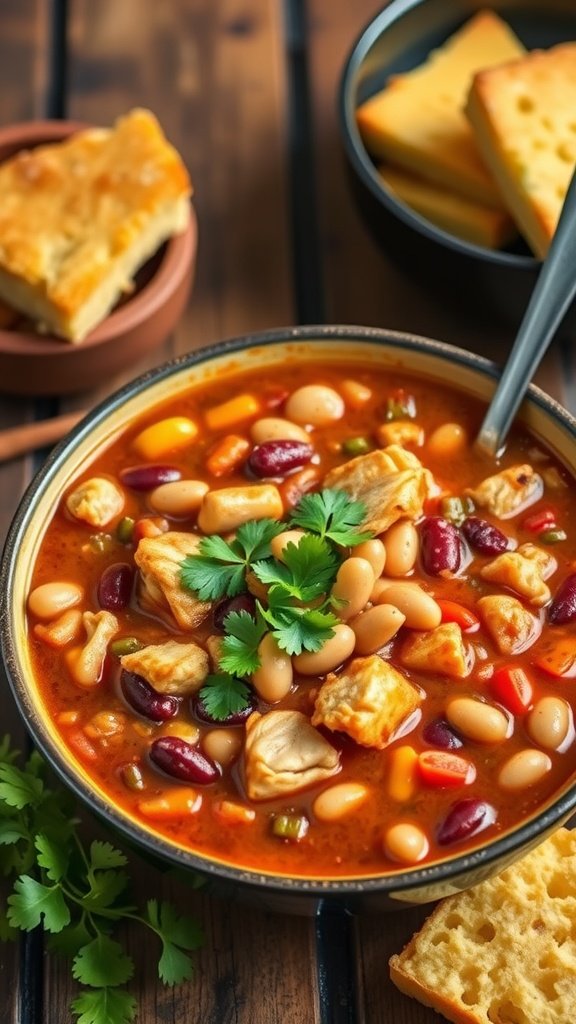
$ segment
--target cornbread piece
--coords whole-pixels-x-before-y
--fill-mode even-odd
[[[182,562],[187,555],[197,554],[200,538],[192,533],[169,531],[155,537],[141,539],[134,555],[134,561],[140,571],[138,585],[138,600],[142,609],[161,618],[172,626],[175,619],[179,627],[184,630],[192,629],[204,620],[212,607],[212,603],[199,600],[194,593],[183,586],[181,580]]]
[[[510,28],[492,12],[482,11],[471,19],[421,66],[407,73],[393,77],[385,89],[361,105],[357,112],[357,124],[366,147],[374,155],[478,202],[503,208],[500,194],[481,160],[463,109],[474,73],[481,69],[494,66],[521,56],[525,52]]]
[[[193,643],[183,643],[173,640],[160,644],[148,645],[139,650],[120,657],[121,666],[126,670],[142,676],[157,692],[180,696],[188,695],[195,692],[201,687],[209,672],[209,655],[200,647]]]
[[[395,730],[419,705],[422,699],[416,688],[396,669],[377,655],[355,658],[341,674],[330,674],[321,687],[317,696],[312,721],[312,725],[323,725],[330,730],[346,732],[354,741],[363,746],[384,749]]]
[[[576,138],[574,113],[576,108],[576,43],[567,43],[545,51],[536,51],[501,67],[479,72],[474,78],[466,109],[478,148],[499,187],[508,209],[515,219],[518,227],[537,256],[544,258],[554,234],[564,199],[576,162]]]
[[[459,678],[465,678],[470,674],[472,663],[471,651],[466,645],[459,625],[449,621],[427,632],[413,632],[405,642],[401,651],[400,658],[403,665],[411,669]]]
[[[119,119],[113,129],[94,128],[83,131],[63,142],[21,152],[0,166],[0,297],[36,321],[41,328],[78,343],[108,314],[122,292],[130,290],[135,272],[169,236],[185,229],[189,215],[190,180],[177,151],[167,143],[152,113],[138,109]]]
[[[396,986],[456,1024],[567,1024],[576,1020],[576,832],[560,828],[553,836],[501,874],[468,891],[443,900],[401,953],[390,958],[390,976]]]
[[[400,518],[418,518],[422,513],[424,501],[427,495],[427,473],[417,456],[398,445],[390,445],[385,449],[377,450],[357,457],[331,470],[324,479],[324,487],[344,490],[353,498],[365,503],[367,513],[363,526],[377,534],[383,532]]]
[[[244,758],[244,769],[247,795],[252,800],[264,800],[295,793],[313,784],[327,780],[339,770],[340,764],[339,754],[331,745],[310,723],[305,715],[295,710],[270,711],[265,715],[255,712],[247,719]]]
[[[475,202],[408,172],[387,166],[380,166],[379,173],[385,184],[409,207],[436,226],[457,237],[477,245],[496,250],[508,242],[516,235],[515,223],[507,212]]]

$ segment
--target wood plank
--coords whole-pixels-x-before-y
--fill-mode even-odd
[[[48,71],[46,54],[47,26],[46,4],[41,0],[22,0],[16,5],[7,0],[0,0],[0,21],[2,28],[0,39],[0,123],[4,125],[44,115],[43,104]],[[22,1024],[20,1016],[20,985],[19,972],[20,956],[25,940],[8,945],[0,945],[0,991],[4,994],[0,1004],[0,1021],[4,1024]],[[0,544],[3,542],[17,503],[31,477],[32,459],[25,458],[0,466]],[[25,398],[14,398],[0,395],[0,430],[30,420],[34,417],[34,402]],[[2,722],[0,733],[10,732],[16,745],[22,746],[25,741],[25,733],[12,701],[7,694],[7,683],[0,669],[0,690],[2,697]],[[3,384],[0,376],[0,393]]]
[[[225,337],[293,321],[286,194],[284,98],[281,9],[273,0],[195,0],[194,4],[179,0],[144,6],[137,0],[123,2],[78,0],[72,7],[69,116],[104,124],[136,104],[150,107],[158,115],[170,139],[178,146],[191,172],[200,227],[200,243],[196,283],[187,311],[173,338],[151,358],[132,368],[125,378],[165,358]],[[206,937],[195,979],[174,991],[163,989],[156,979],[156,944],[130,928],[126,934],[140,966],[134,989],[139,1005],[139,1024],[197,1019],[213,1024],[313,1024],[319,1015],[314,964],[314,927],[312,921],[269,914],[197,895],[151,872],[144,883],[138,871],[137,891],[175,899],[201,916]],[[74,988],[64,967],[49,960],[45,996],[54,1019],[65,1019]],[[65,407],[77,407],[96,400],[120,382],[104,381],[96,392],[68,400]]]

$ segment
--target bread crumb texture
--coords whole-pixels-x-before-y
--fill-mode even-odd
[[[403,991],[431,1007],[456,1024],[574,1024],[576,1020],[576,831],[561,829],[532,852],[498,876],[442,902],[400,955],[391,957],[390,968],[392,981]]]

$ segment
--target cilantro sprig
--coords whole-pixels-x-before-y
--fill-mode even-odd
[[[202,944],[202,933],[194,920],[179,915],[169,903],[150,900],[140,912],[127,897],[127,856],[108,841],[94,840],[87,846],[79,831],[73,798],[61,787],[48,780],[45,761],[35,751],[25,763],[11,746],[8,736],[0,743],[0,872],[13,881],[5,906],[0,906],[0,939],[14,938],[18,930],[29,931],[41,925],[49,937],[49,949],[72,958],[72,976],[84,987],[70,1005],[78,1024],[130,1024],[138,1010],[134,998],[123,986],[133,977],[134,962],[113,935],[114,924],[130,919],[155,932],[162,948],[158,965],[159,978],[170,986],[192,977],[193,967],[189,954]]]
[[[182,563],[181,578],[183,586],[194,591],[201,600],[213,600],[234,597],[248,589],[247,572],[267,588],[267,601],[259,600],[255,616],[245,611],[232,612],[225,618],[218,673],[208,677],[199,694],[205,710],[217,721],[248,708],[251,693],[243,679],[251,676],[260,666],[259,645],[266,633],[271,631],[280,649],[291,655],[318,651],[334,634],[334,628],[340,621],[333,610],[337,603],[330,593],[344,556],[342,549],[356,546],[372,536],[370,532],[359,529],[366,515],[365,504],[350,498],[345,491],[326,489],[321,492],[305,495],[291,513],[287,524],[268,519],[247,523],[239,528],[234,539],[229,542],[216,535],[205,537],[200,542],[198,554],[188,556]],[[290,542],[283,549],[281,560],[272,556],[271,541],[288,527],[298,527],[305,531],[296,543]]]

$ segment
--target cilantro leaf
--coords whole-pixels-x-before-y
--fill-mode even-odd
[[[338,564],[335,554],[325,540],[312,534],[302,536],[297,545],[289,542],[284,549],[281,562],[272,559],[255,563],[252,567],[253,572],[263,584],[282,587],[282,595],[306,602],[312,600],[329,590],[335,578]]]
[[[303,528],[330,540],[337,545],[354,546],[368,540],[373,535],[369,532],[354,529],[361,524],[366,516],[366,508],[363,502],[351,499],[345,490],[325,489],[321,491],[304,495],[290,515],[290,524]]]
[[[270,544],[273,538],[285,530],[285,523],[270,519],[261,519],[263,520],[250,521],[240,526],[237,531],[235,540],[243,549],[246,563],[270,557],[271,553]]]
[[[261,613],[270,626],[280,648],[290,655],[300,654],[304,650],[314,652],[319,650],[325,642],[334,635],[334,627],[341,621],[331,612],[326,612],[319,609],[308,609],[289,605],[272,603],[268,609],[261,608]]]
[[[158,974],[164,984],[172,986],[180,983],[191,978],[193,974],[193,966],[190,957],[175,945],[166,939],[162,939],[162,953],[158,963]]]
[[[118,898],[126,889],[128,882],[128,877],[125,872],[109,870],[104,870],[95,874],[88,872],[89,890],[82,898],[82,904],[87,910],[94,911],[111,908]],[[118,916],[125,912],[135,908],[122,906],[122,908],[114,908]]]
[[[40,834],[35,837],[35,845],[37,852],[37,863],[46,870],[47,877],[54,882],[59,882],[65,874],[68,867],[69,859],[68,850],[66,846],[53,841],[44,835]]]
[[[193,972],[193,967],[190,958],[180,949],[193,950],[198,949],[203,940],[202,932],[193,920],[187,917],[179,915],[169,903],[163,902],[158,904],[156,900],[149,900],[147,906],[149,922],[157,933],[162,943],[162,952],[157,971],[166,985],[173,985],[190,978]]]
[[[10,806],[20,809],[29,806],[36,806],[41,798],[44,786],[42,780],[28,774],[12,764],[0,763],[0,799]]]
[[[6,820],[0,820],[0,845],[12,845],[23,839],[27,840],[30,838],[27,828],[17,819],[8,819]]]
[[[60,932],[70,921],[70,913],[59,885],[45,886],[27,874],[18,878],[14,885],[14,891],[8,898],[8,920],[11,925],[29,931],[43,923],[45,929],[50,932]]]
[[[95,939],[80,948],[73,961],[72,970],[73,977],[83,984],[96,988],[121,985],[133,977],[134,967],[131,957],[126,954],[120,944],[106,935],[99,934]]]
[[[48,947],[50,951],[72,957],[76,955],[81,947],[85,946],[92,940],[93,936],[88,929],[83,915],[77,922],[71,923],[58,933],[49,937]]]
[[[249,689],[246,683],[227,673],[220,673],[208,676],[199,692],[199,697],[206,713],[216,720],[223,721],[230,715],[235,714],[245,709],[249,703]]]
[[[92,870],[116,868],[125,866],[127,863],[127,856],[110,843],[96,840],[91,843],[90,850],[90,863]]]
[[[7,915],[0,906],[0,942],[14,941],[18,934],[17,929],[12,927],[9,923]]]
[[[183,586],[195,592],[201,600],[217,600],[225,596],[234,596],[245,590],[245,574],[252,560],[270,557],[270,540],[285,529],[285,525],[272,519],[264,519],[243,524],[237,530],[235,538],[229,543],[217,534],[202,538],[199,545],[199,553],[187,556],[181,564],[181,581]]]
[[[245,588],[245,563],[230,564],[200,555],[188,555],[181,564],[181,582],[184,587],[195,592],[201,601],[218,600],[225,596],[235,596]]]
[[[267,629],[266,623],[260,615],[257,620],[245,610],[238,612],[231,612],[224,621],[226,633],[222,640],[221,651],[219,662],[222,669],[233,676],[246,676],[257,670],[260,664],[258,652],[258,646]]]
[[[133,997],[123,990],[116,988],[105,988],[83,992],[72,1002],[71,1007],[73,1011],[78,1017],[77,1024],[131,1024],[135,1017],[137,1009],[137,1004]]]

